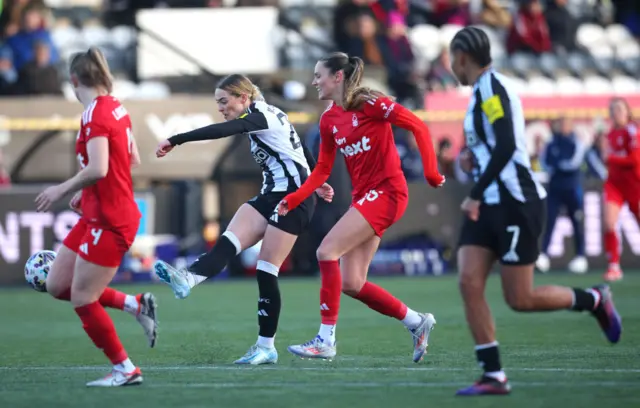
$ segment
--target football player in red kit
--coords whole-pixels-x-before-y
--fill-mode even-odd
[[[321,275],[320,307],[322,323],[317,337],[306,343],[289,347],[289,351],[300,357],[330,359],[336,355],[335,332],[340,302],[341,291],[365,304],[375,311],[402,321],[414,338],[414,362],[420,361],[426,352],[429,334],[435,324],[434,315],[417,313],[381,287],[367,281],[368,268],[385,231],[403,215],[408,201],[408,187],[402,171],[392,131],[391,123],[413,132],[423,160],[425,177],[432,187],[442,186],[445,180],[438,170],[436,157],[428,128],[421,120],[408,110],[380,93],[360,87],[364,66],[362,59],[341,53],[334,53],[316,63],[313,84],[318,90],[320,99],[334,101],[320,118],[321,146],[318,163],[308,179],[297,191],[286,196],[279,205],[279,213],[282,217],[295,208],[325,182],[330,174],[336,153],[340,151],[344,157],[353,185],[351,207],[326,236],[317,251]]]
[[[614,281],[622,279],[623,274],[619,264],[620,258],[620,245],[616,230],[616,226],[622,206],[626,203],[629,209],[640,223],[640,145],[638,128],[631,118],[631,111],[625,99],[615,97],[610,104],[610,113],[613,125],[607,136],[607,148],[604,155],[608,168],[608,176],[604,185],[605,211],[605,247],[609,262],[609,267],[603,278],[607,281]]]
[[[102,302],[105,290],[115,274],[123,256],[132,244],[138,229],[141,216],[134,199],[131,171],[132,160],[138,157],[131,131],[131,120],[126,110],[117,99],[111,96],[112,80],[105,58],[97,48],[91,48],[88,52],[75,55],[70,63],[70,76],[77,98],[85,107],[81,120],[81,126],[76,142],[76,153],[81,169],[75,176],[58,185],[47,188],[36,199],[37,210],[44,211],[66,194],[82,191],[80,207],[82,217],[64,241],[63,246],[76,253],[71,286],[70,298],[87,334],[97,347],[103,351],[113,364],[112,372],[104,378],[88,383],[87,386],[112,387],[142,383],[141,371],[131,362],[117,334],[113,323]]]

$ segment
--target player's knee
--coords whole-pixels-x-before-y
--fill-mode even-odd
[[[64,284],[56,279],[47,279],[46,284],[46,289],[49,294],[56,299],[60,299],[66,291],[70,289],[68,284]]]
[[[100,293],[94,293],[91,291],[84,289],[79,289],[72,286],[71,293],[71,302],[74,307],[79,307],[87,305],[92,303],[98,301],[99,297],[100,297]]]
[[[533,310],[533,306],[532,297],[521,294],[517,294],[506,292],[504,296],[505,296],[505,301],[510,308],[514,311],[519,312],[524,312]]]
[[[476,277],[472,274],[468,273],[461,273],[459,277],[458,283],[460,292],[464,297],[477,295],[483,293],[484,289],[484,282]]]
[[[342,286],[342,292],[346,295],[352,297],[356,297],[359,293],[366,282],[366,278],[354,277],[343,277]]]
[[[319,247],[316,252],[317,259],[320,261],[328,261],[339,260],[340,256],[339,252],[335,249],[331,243],[327,243],[323,242]]]

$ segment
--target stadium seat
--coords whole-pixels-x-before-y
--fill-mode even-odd
[[[136,94],[137,88],[134,83],[127,80],[115,79],[113,85],[113,90],[112,94],[117,98],[121,100],[125,100],[130,99]]]
[[[559,95],[578,95],[584,93],[584,85],[582,81],[574,77],[570,76],[564,76],[556,79],[556,93]]]
[[[457,32],[461,30],[463,26],[452,24],[446,24],[440,27],[439,34],[439,39],[442,47],[449,47],[451,41]]]
[[[584,79],[584,89],[585,93],[595,95],[600,95],[609,94],[613,92],[613,87],[611,83],[607,78],[600,76],[589,76]]]
[[[73,26],[66,26],[56,27],[52,30],[51,34],[54,45],[60,50],[73,47],[78,48],[85,48],[85,44],[82,37],[80,30]]]
[[[601,74],[606,76],[614,69],[615,65],[614,55],[614,51],[612,47],[608,45],[604,44],[603,45],[595,46],[589,49],[591,53],[593,63],[597,71]]]
[[[168,85],[162,82],[156,81],[146,81],[140,83],[135,90],[135,94],[131,95],[130,99],[145,100],[159,100],[168,98],[172,94]]]
[[[590,56],[585,55],[581,53],[575,52],[570,54],[566,57],[565,62],[571,74],[581,77],[589,73],[593,68],[593,62]]]
[[[82,28],[81,34],[84,41],[89,47],[94,46],[99,47],[111,44],[111,35],[108,29],[103,26],[99,25],[90,25]]]
[[[541,76],[534,76],[529,79],[526,90],[526,95],[541,96],[550,96],[556,94],[556,82],[548,78]]]
[[[635,94],[639,92],[638,85],[639,85],[637,80],[631,77],[627,76],[615,76],[611,81],[614,93],[619,94]]]
[[[640,45],[634,40],[624,42],[616,47],[616,59],[620,68],[629,75],[636,76],[640,74]]]
[[[601,26],[594,24],[590,24],[589,23],[580,25],[577,31],[576,40],[578,44],[585,48],[590,48],[608,44],[607,43],[607,37],[605,34],[605,30]]]
[[[416,50],[419,58],[422,61],[431,61],[438,57],[443,46],[440,37],[440,33],[436,27],[424,24],[416,26],[408,32],[408,37],[411,43]]]
[[[620,24],[613,24],[605,28],[605,33],[607,40],[610,45],[614,45],[620,44],[634,40],[633,36],[625,26]]]
[[[555,77],[558,72],[564,67],[563,60],[559,58],[555,54],[549,53],[545,53],[539,56],[538,64],[542,72],[546,75],[550,77]]]
[[[137,40],[137,34],[135,29],[131,27],[125,26],[116,26],[110,30],[110,35],[111,41],[116,48],[121,49],[125,49],[136,44]]]
[[[526,80],[516,77],[509,78],[512,87],[518,95],[526,95],[528,91],[528,84]]]
[[[523,53],[516,53],[511,56],[511,65],[515,73],[520,76],[523,77],[530,75],[537,67],[537,60],[535,56],[529,54]]]

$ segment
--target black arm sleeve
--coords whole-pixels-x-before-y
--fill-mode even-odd
[[[248,114],[244,114],[237,119],[226,122],[211,125],[173,136],[168,139],[172,146],[180,145],[187,142],[197,141],[218,139],[238,134],[264,130],[268,128],[268,123],[266,118],[262,112],[253,112]]]
[[[316,162],[311,152],[308,148],[305,143],[301,142],[303,151],[306,159],[311,171],[313,171],[315,167],[316,163]]]
[[[493,181],[498,179],[501,172],[511,159],[515,151],[516,147],[513,120],[509,98],[503,86],[496,80],[492,78],[492,87],[494,94],[498,96],[504,112],[503,116],[494,121],[492,125],[495,136],[495,146],[491,152],[491,158],[485,170],[481,175],[470,193],[470,198],[477,200],[481,199],[485,190]]]

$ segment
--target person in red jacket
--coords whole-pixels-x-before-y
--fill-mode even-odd
[[[614,98],[610,104],[610,113],[613,125],[606,138],[607,144],[605,155],[605,160],[608,167],[608,176],[604,184],[605,214],[605,248],[609,262],[609,267],[603,278],[607,281],[614,281],[622,279],[623,274],[619,265],[620,259],[620,247],[616,229],[621,209],[625,203],[640,223],[640,145],[638,128],[631,118],[631,111],[626,100],[621,98]]]
[[[552,47],[548,25],[544,16],[542,6],[540,0],[520,0],[520,8],[514,19],[507,41],[507,49],[509,53],[520,52],[527,52],[536,54],[540,54],[551,51]]]
[[[352,206],[326,236],[317,250],[322,282],[320,294],[321,326],[318,336],[306,343],[288,347],[289,351],[300,357],[330,359],[336,355],[335,330],[339,308],[341,291],[380,313],[402,321],[414,338],[414,362],[420,361],[426,352],[429,334],[435,323],[434,315],[415,312],[380,286],[367,281],[368,268],[385,231],[403,215],[408,201],[408,187],[401,169],[400,160],[395,146],[391,123],[414,133],[424,164],[425,178],[432,187],[441,187],[446,179],[438,171],[436,157],[428,128],[420,119],[407,109],[380,93],[360,86],[364,68],[362,59],[335,52],[316,63],[313,84],[318,90],[320,99],[333,101],[320,119],[321,148],[317,165],[307,180],[297,191],[286,196],[278,206],[280,217],[293,210],[326,181],[330,174],[336,153],[341,151],[352,181]]]

